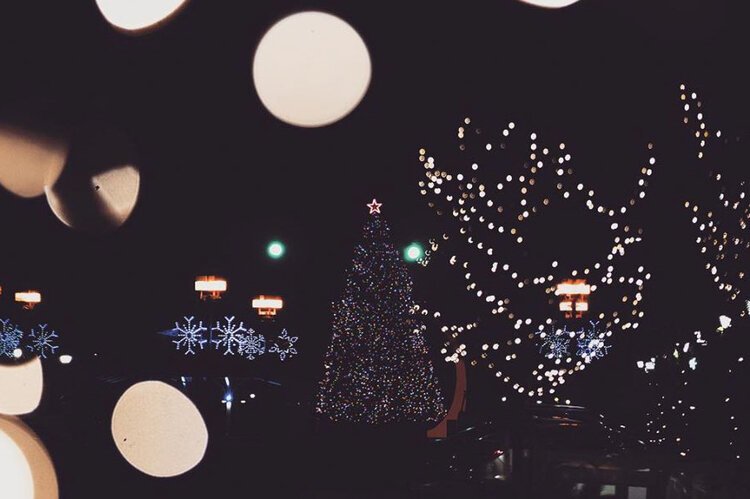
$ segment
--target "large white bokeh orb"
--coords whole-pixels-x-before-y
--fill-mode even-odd
[[[147,381],[133,385],[124,392],[114,408],[111,425],[112,435],[116,446],[122,455],[133,467],[146,474],[157,477],[170,477],[182,474],[190,470],[200,463],[206,451],[208,440],[208,430],[198,409],[187,397],[174,387],[159,381]]]
[[[97,6],[106,20],[115,27],[127,31],[136,32],[153,27],[167,20],[174,15],[188,0],[96,0]]]
[[[53,185],[62,172],[67,154],[67,144],[63,140],[47,137],[25,130],[0,123],[0,185],[18,196],[29,198],[42,195],[46,186]]]
[[[7,497],[15,499],[34,499],[34,492],[33,481],[30,467],[22,451],[16,444],[7,434],[0,430],[0,470],[0,484],[2,482],[3,494],[7,494]]]
[[[69,227],[86,232],[98,233],[111,231],[123,225],[131,215],[138,200],[140,188],[140,173],[137,166],[136,154],[130,140],[119,132],[103,124],[91,124],[84,128],[72,139],[64,171],[53,185],[45,187],[44,191],[50,208],[59,220]]]
[[[40,405],[43,389],[43,374],[41,361],[38,357],[21,365],[0,365],[0,414],[9,415],[21,415],[31,413]]]
[[[318,127],[328,125],[345,117],[360,103],[368,88],[371,78],[371,62],[368,50],[360,35],[347,23],[334,15],[321,12],[311,11],[293,14],[282,19],[272,26],[262,38],[256,50],[253,63],[253,76],[255,88],[262,103],[275,117],[289,124],[304,127]]]
[[[581,0],[521,0],[522,2],[536,6],[540,7],[549,8],[563,8],[571,5],[576,3]]]
[[[18,418],[0,416],[0,497],[11,499],[58,499],[59,493],[57,478],[53,464],[45,447],[31,429]]]

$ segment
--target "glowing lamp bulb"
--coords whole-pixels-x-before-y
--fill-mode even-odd
[[[60,363],[66,365],[71,363],[73,358],[71,357],[73,356],[66,354],[62,354],[64,355],[60,355],[59,360]]]
[[[41,294],[37,291],[28,290],[30,291],[16,292],[15,295],[15,301],[23,304],[23,307],[27,309],[31,309],[37,304],[41,303],[42,299]]]
[[[227,291],[227,281],[220,277],[210,275],[208,276],[201,276],[197,277],[194,283],[194,290],[199,293],[200,298],[204,300],[208,298],[216,300],[221,298],[221,294]]]
[[[421,259],[424,255],[424,251],[421,245],[415,242],[406,247],[404,251],[404,259],[408,262],[415,262]]]
[[[261,295],[251,300],[252,308],[256,309],[260,317],[271,317],[275,316],[277,312],[283,308],[284,304],[282,298],[277,296],[269,296]]]
[[[267,255],[273,259],[279,259],[283,257],[286,250],[285,246],[282,242],[278,241],[272,241],[267,247]]]

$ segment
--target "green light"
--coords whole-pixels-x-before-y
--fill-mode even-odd
[[[278,241],[272,241],[267,247],[267,252],[268,256],[274,259],[279,259],[283,257],[286,251],[285,246],[282,242]]]
[[[424,254],[424,251],[422,247],[419,243],[412,243],[404,249],[404,259],[408,262],[415,262],[423,258]]]

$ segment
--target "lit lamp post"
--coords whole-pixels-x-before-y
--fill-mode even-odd
[[[196,278],[195,283],[194,290],[199,293],[199,298],[203,301],[208,299],[215,300],[221,299],[222,295],[227,289],[227,281],[220,277],[210,275],[208,276],[200,276]]]
[[[23,308],[27,310],[32,310],[37,304],[41,303],[42,299],[40,292],[32,290],[15,292],[15,302],[22,303]]]
[[[556,286],[555,295],[560,296],[559,310],[564,313],[565,318],[581,318],[589,309],[588,299],[591,292],[591,286],[587,284],[585,280],[579,279],[573,280],[566,280]]]
[[[252,308],[257,310],[259,316],[266,319],[275,317],[278,311],[283,308],[283,299],[278,296],[269,296],[261,295],[252,299]]]
[[[409,245],[405,248],[403,253],[405,262],[406,261],[411,263],[420,261],[424,256],[424,249],[419,243],[415,242]]]
[[[284,255],[286,251],[285,245],[280,241],[276,240],[269,243],[266,249],[267,255],[271,258],[275,260],[281,259]]]

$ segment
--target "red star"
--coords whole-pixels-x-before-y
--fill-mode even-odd
[[[376,199],[374,197],[372,201],[372,202],[366,205],[370,210],[369,214],[380,214],[380,209],[382,205],[382,203],[378,203]]]

